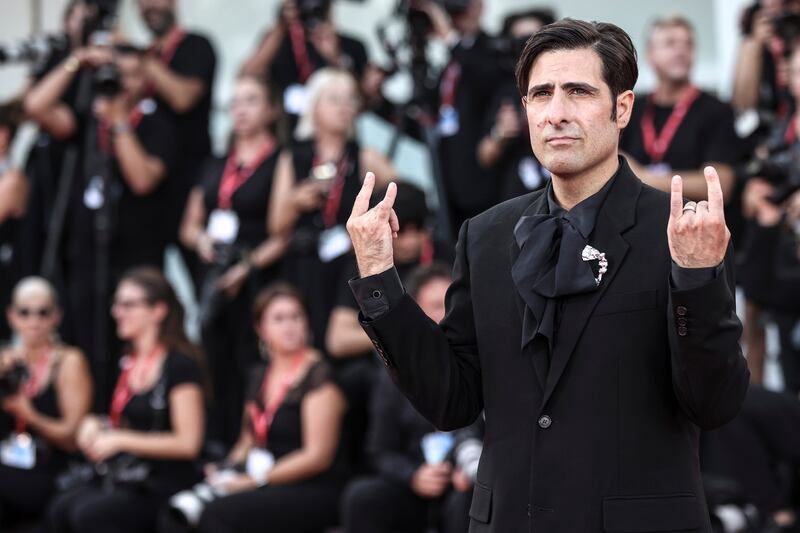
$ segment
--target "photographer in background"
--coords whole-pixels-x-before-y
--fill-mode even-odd
[[[743,37],[736,65],[732,103],[738,113],[755,110],[772,118],[782,119],[792,110],[792,99],[787,90],[786,59],[790,50],[795,43],[790,41],[800,36],[800,3],[796,0],[757,0],[743,12],[741,27]]]
[[[210,42],[206,37],[186,31],[177,21],[176,0],[137,0],[141,17],[154,38],[143,59],[142,65],[148,88],[147,96],[154,96],[160,107],[170,112],[176,125],[177,159],[167,190],[169,209],[165,229],[170,242],[178,242],[178,234],[181,218],[190,190],[197,182],[203,162],[211,153],[211,142],[209,132],[209,119],[213,98],[213,85],[216,68],[216,55]]]
[[[685,197],[698,202],[706,199],[707,187],[702,168],[711,165],[717,169],[725,201],[730,201],[735,182],[733,166],[739,162],[739,141],[734,128],[733,110],[710,94],[700,90],[691,83],[691,75],[695,54],[695,33],[689,21],[678,16],[653,21],[647,41],[647,59],[657,77],[657,85],[651,94],[637,95],[629,125],[623,132],[620,145],[634,173],[645,183],[664,192],[669,192],[672,175],[679,174],[683,179]]]
[[[9,303],[13,286],[20,277],[20,249],[25,245],[23,232],[23,218],[26,213],[29,193],[29,186],[26,176],[9,161],[9,153],[18,125],[22,119],[21,105],[19,101],[12,101],[0,105],[0,308],[5,308]],[[0,339],[8,339],[10,332],[9,327],[5,320],[0,319]]]
[[[766,350],[763,325],[766,319],[775,322],[780,332],[781,360],[786,391],[800,392],[800,349],[792,339],[792,332],[800,310],[795,304],[798,300],[798,294],[789,280],[798,272],[795,241],[792,224],[797,215],[797,191],[800,186],[800,141],[800,122],[796,113],[775,125],[767,142],[757,152],[757,156],[747,167],[752,176],[746,184],[742,200],[744,217],[748,221],[737,276],[747,298],[747,319],[743,339],[748,347],[748,362],[754,383],[762,383]],[[795,47],[789,58],[788,84],[790,92],[796,101],[800,100],[800,47]]]
[[[516,59],[521,52],[527,39],[542,27],[555,21],[555,15],[550,10],[530,10],[509,15],[504,21],[501,36],[495,42],[499,58],[507,75],[499,83],[488,111],[483,129],[485,133],[477,148],[477,159],[482,167],[492,172],[500,188],[499,201],[506,200],[545,186],[550,174],[538,161],[531,150],[527,118],[519,100],[519,92],[515,84],[513,75]]]
[[[42,278],[29,277],[22,280],[14,289],[13,300],[6,313],[16,338],[16,344],[0,349],[0,473],[0,528],[4,529],[19,520],[38,517],[55,491],[55,478],[67,464],[68,454],[76,449],[74,439],[80,420],[89,412],[92,395],[92,382],[86,361],[81,351],[58,342],[57,331],[61,317],[54,288]]]
[[[438,114],[439,153],[445,196],[453,238],[464,220],[496,204],[499,194],[499,187],[492,175],[478,164],[476,150],[482,136],[486,105],[490,101],[498,82],[504,76],[488,35],[481,30],[480,23],[484,0],[447,0],[442,7],[430,0],[420,0],[411,4],[427,15],[430,21],[431,36],[444,42],[450,48],[450,60],[443,72],[439,83]],[[507,73],[505,78],[513,80],[513,76]]]
[[[286,249],[287,238],[267,233],[268,210],[276,164],[281,150],[275,131],[280,118],[280,109],[275,91],[260,78],[242,76],[235,83],[230,111],[233,124],[232,141],[228,156],[208,161],[202,181],[192,190],[184,215],[181,232],[183,244],[195,252],[200,262],[200,319],[203,344],[212,375],[215,400],[209,414],[208,440],[231,446],[239,432],[244,386],[248,369],[255,362],[258,351],[256,339],[251,329],[242,327],[249,321],[253,300],[258,289],[277,278],[280,261]]]
[[[133,266],[144,264],[161,266],[168,235],[164,230],[172,208],[165,184],[172,176],[178,154],[177,133],[172,117],[153,99],[148,97],[142,57],[129,47],[98,47],[79,48],[57,68],[53,69],[26,97],[26,107],[40,116],[49,116],[50,124],[66,137],[89,131],[88,139],[97,141],[95,147],[86,150],[78,160],[66,218],[64,282],[66,289],[67,339],[85,350],[94,365],[100,349],[96,344],[96,313],[108,313],[108,308],[89,295],[96,294],[97,276],[103,277],[106,287],[112,287],[120,275]],[[91,114],[79,115],[60,98],[81,69],[94,69],[96,96]],[[97,258],[107,254],[108,264],[99,265]],[[110,376],[96,376],[105,383]],[[108,223],[99,217],[108,214]],[[108,338],[113,338],[109,322]],[[108,350],[115,350],[111,342]],[[100,384],[100,395],[105,390]]]
[[[356,80],[360,80],[367,64],[367,54],[364,45],[358,40],[337,33],[332,18],[332,0],[283,0],[276,26],[266,33],[253,55],[242,66],[243,73],[271,80],[280,90],[285,110],[291,117],[293,126],[298,116],[302,113],[306,99],[303,87],[311,75],[320,68],[333,67],[350,71]]]

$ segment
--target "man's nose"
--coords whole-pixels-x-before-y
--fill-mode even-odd
[[[549,124],[557,126],[569,121],[569,103],[564,91],[556,90],[550,100],[546,110],[546,120]]]

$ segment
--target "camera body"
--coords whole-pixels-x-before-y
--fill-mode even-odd
[[[7,371],[0,375],[0,399],[17,394],[23,385],[28,379],[30,375],[27,365],[21,361],[16,361]]]
[[[767,199],[774,204],[782,204],[795,192],[800,189],[800,144],[796,143],[789,145],[785,143],[770,149],[769,154],[766,158],[757,158],[750,161],[745,168],[746,178],[759,177],[775,186],[775,193]]]

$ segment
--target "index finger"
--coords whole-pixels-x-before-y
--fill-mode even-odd
[[[368,171],[364,179],[362,187],[357,196],[354,202],[351,214],[353,217],[362,215],[369,210],[369,203],[373,192],[375,181],[375,174]]]
[[[709,208],[712,211],[722,211],[724,207],[723,195],[718,174],[715,168],[711,166],[707,166],[704,170],[704,175],[707,183]]]
[[[683,208],[682,179],[678,174],[672,177],[671,192],[671,206],[670,213],[672,218],[677,218],[681,216]]]

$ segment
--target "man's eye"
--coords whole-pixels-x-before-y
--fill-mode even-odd
[[[550,95],[549,91],[541,90],[542,91],[537,91],[533,93],[532,94],[532,98],[540,98],[545,97]]]

